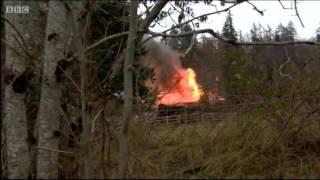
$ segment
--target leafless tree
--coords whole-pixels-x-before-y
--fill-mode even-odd
[[[67,26],[67,18],[68,16],[65,4],[61,1],[50,1],[49,4],[46,32],[46,37],[42,71],[41,94],[36,129],[38,137],[37,172],[37,178],[58,178],[58,153],[55,151],[50,151],[50,149],[57,150],[59,146],[59,138],[56,136],[59,129],[60,115],[60,98],[61,94],[60,89],[59,78],[57,78],[57,72],[59,61],[62,61],[66,58],[64,53],[67,48],[66,40],[68,39]]]
[[[132,113],[133,94],[132,87],[133,89],[132,75],[133,67],[133,63],[135,56],[135,50],[137,34],[137,15],[138,1],[130,1],[130,17],[129,26],[130,26],[127,45],[125,57],[124,68],[124,100],[125,102],[123,112],[123,118],[119,137],[120,145],[119,168],[119,178],[124,179],[122,178],[127,178],[128,168],[129,153],[128,140],[130,117]]]
[[[27,116],[30,112],[27,112],[27,106],[29,94],[29,86],[34,76],[40,75],[30,67],[37,67],[39,63],[43,40],[44,26],[42,26],[45,15],[41,8],[40,8],[43,2],[35,2],[9,1],[5,1],[4,4],[6,7],[23,6],[27,6],[31,9],[37,9],[37,11],[31,11],[27,14],[22,14],[6,13],[4,17],[1,17],[5,26],[5,38],[1,39],[5,46],[6,54],[5,65],[4,69],[5,81],[4,99],[2,102],[4,106],[3,112],[5,113],[3,121],[4,129],[4,137],[6,141],[2,149],[6,150],[7,154],[6,158],[7,162],[8,178],[26,178],[32,173],[31,160],[32,159],[29,147],[30,133],[28,136],[28,127]]]
[[[26,140],[28,136],[27,127],[27,113],[25,100],[28,81],[32,73],[28,71],[27,65],[35,56],[32,52],[32,46],[27,42],[45,28],[44,44],[40,41],[34,46],[44,46],[44,53],[37,56],[43,59],[41,70],[41,96],[34,135],[38,138],[36,168],[37,178],[58,178],[58,161],[59,153],[70,153],[59,149],[60,112],[61,84],[58,73],[61,72],[59,64],[64,61],[68,61],[67,52],[72,49],[75,54],[79,64],[80,89],[81,119],[84,128],[80,138],[81,174],[81,178],[94,178],[94,166],[89,156],[91,119],[87,110],[88,102],[88,75],[86,59],[89,52],[105,42],[121,37],[127,36],[127,48],[114,63],[116,68],[112,69],[112,74],[118,74],[124,60],[124,101],[123,118],[119,135],[120,143],[119,166],[118,178],[128,178],[129,150],[129,127],[133,106],[133,65],[135,61],[135,54],[147,40],[142,40],[143,34],[150,34],[151,38],[160,37],[167,37],[176,38],[192,35],[193,41],[184,53],[185,57],[192,49],[197,34],[208,33],[217,40],[236,46],[277,46],[303,44],[320,46],[320,42],[311,41],[261,42],[247,42],[228,39],[212,29],[203,29],[174,34],[166,33],[169,31],[189,23],[195,23],[215,14],[226,12],[240,4],[245,2],[261,15],[265,12],[259,9],[254,3],[247,0],[221,1],[221,3],[228,6],[223,9],[200,15],[195,17],[191,15],[188,20],[183,13],[188,11],[183,3],[191,3],[184,0],[181,7],[175,9],[179,14],[179,23],[160,33],[151,31],[149,28],[160,20],[160,16],[169,0],[161,0],[148,3],[142,2],[146,9],[140,16],[136,15],[140,1],[129,1],[130,6],[129,31],[118,32],[114,34],[110,34],[88,46],[82,31],[87,28],[82,18],[86,1],[81,2],[55,1],[49,1],[47,21],[46,26],[41,27],[36,23],[30,23],[30,18],[36,22],[40,15],[33,10],[38,9],[39,4],[20,1],[5,1],[4,5],[29,5],[31,12],[27,15],[6,14],[4,18],[6,20],[5,35],[6,54],[5,71],[4,108],[5,142],[8,178],[26,178],[30,173],[30,165],[31,159]],[[303,23],[298,12],[297,2],[294,0],[294,10],[302,25]],[[284,64],[279,70],[283,75],[282,71]],[[209,4],[213,1],[203,1]]]

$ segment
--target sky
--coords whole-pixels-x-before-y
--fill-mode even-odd
[[[233,16],[233,22],[235,27],[237,31],[241,30],[243,34],[249,33],[253,23],[260,23],[265,26],[269,25],[274,31],[280,22],[281,23],[286,26],[291,20],[294,24],[298,34],[298,39],[309,39],[316,36],[316,29],[320,27],[320,0],[298,0],[298,4],[297,4],[300,16],[304,24],[303,28],[297,16],[296,17],[294,9],[283,9],[280,3],[276,0],[251,0],[250,2],[256,6],[259,10],[264,10],[264,16],[262,16],[257,12],[253,8],[249,3],[243,3],[231,9],[231,12]],[[203,29],[208,28],[212,29],[216,31],[221,31],[226,17],[227,13],[222,13],[209,16],[206,22],[200,23],[200,27],[196,29]],[[216,8],[219,10],[224,9],[232,4],[225,4],[225,6],[220,6],[220,1],[214,1],[213,3],[216,7],[201,3],[195,4],[190,7],[194,10],[194,15],[196,16],[207,13],[216,11]],[[157,25],[153,28],[150,29],[157,32],[165,30],[171,27],[172,21],[169,17],[162,21],[161,26]],[[283,4],[286,8],[292,7],[292,1],[282,0]],[[173,19],[177,22],[177,16],[172,15]],[[171,5],[168,3],[164,9],[168,9]]]

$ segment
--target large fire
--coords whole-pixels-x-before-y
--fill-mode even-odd
[[[196,75],[193,69],[190,68],[186,69],[180,68],[182,69],[179,69],[176,75],[173,80],[174,82],[174,86],[169,89],[160,89],[160,93],[159,96],[160,100],[160,104],[164,104],[169,105],[178,104],[193,103],[198,102],[203,94],[204,94],[202,90],[198,84],[196,80]]]

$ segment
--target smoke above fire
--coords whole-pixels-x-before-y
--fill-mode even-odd
[[[176,104],[193,103],[198,102],[203,94],[203,92],[196,80],[196,74],[193,69],[189,68],[185,68],[182,66],[179,53],[171,48],[153,40],[148,40],[144,45],[145,50],[147,52],[143,60],[144,65],[148,67],[153,69],[155,74],[154,80],[152,83],[151,81],[147,82],[147,86],[153,88],[157,88],[159,91],[159,99],[161,104],[168,104],[166,105]],[[149,37],[144,36],[144,41]]]

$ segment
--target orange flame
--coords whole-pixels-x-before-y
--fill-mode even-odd
[[[178,104],[193,103],[198,102],[203,94],[204,94],[202,90],[196,81],[196,75],[193,69],[189,68],[187,70],[183,69],[179,69],[179,70],[174,80],[175,82],[175,86],[168,90],[160,90],[160,94],[159,95],[160,99],[160,103],[163,104],[169,105]]]

